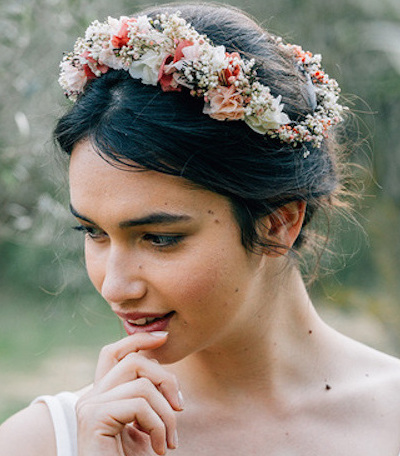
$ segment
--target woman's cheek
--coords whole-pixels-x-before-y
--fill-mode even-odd
[[[86,268],[89,278],[97,291],[101,294],[101,289],[105,274],[106,261],[99,252],[95,253],[94,245],[93,247],[91,240],[87,239],[85,241],[85,260]]]
[[[172,276],[170,276],[168,281],[170,285],[168,287],[171,291],[173,301],[171,305],[179,306],[176,310],[189,318],[198,318],[205,314],[218,316],[221,311],[221,306],[226,307],[226,303],[230,301],[231,297],[234,293],[234,287],[230,277],[217,255],[204,258],[195,254],[190,264],[183,264],[177,265]]]

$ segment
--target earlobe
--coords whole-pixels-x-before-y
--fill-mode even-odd
[[[276,247],[265,252],[269,257],[277,257],[285,254],[291,249],[299,234],[303,224],[306,207],[306,201],[294,201],[279,208],[265,218],[263,225],[265,238],[271,240],[271,243],[276,244]]]

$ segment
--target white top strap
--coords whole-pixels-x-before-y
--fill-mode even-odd
[[[57,456],[77,456],[77,425],[75,407],[78,397],[77,395],[70,392],[63,392],[53,396],[41,396],[35,399],[32,403],[44,402],[49,409],[52,418],[56,440],[57,452]]]

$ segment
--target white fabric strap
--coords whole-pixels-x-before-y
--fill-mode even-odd
[[[78,398],[75,394],[68,392],[63,392],[53,396],[41,396],[35,399],[32,403],[43,402],[47,405],[52,418],[56,440],[57,452],[57,456],[77,456],[77,427],[75,407]]]

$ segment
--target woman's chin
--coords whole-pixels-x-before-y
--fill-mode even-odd
[[[168,340],[165,345],[153,350],[146,350],[141,352],[141,356],[142,355],[149,359],[155,360],[163,365],[167,365],[176,363],[187,357],[190,353],[185,352],[184,354],[181,350],[176,350],[170,345],[172,345]]]

